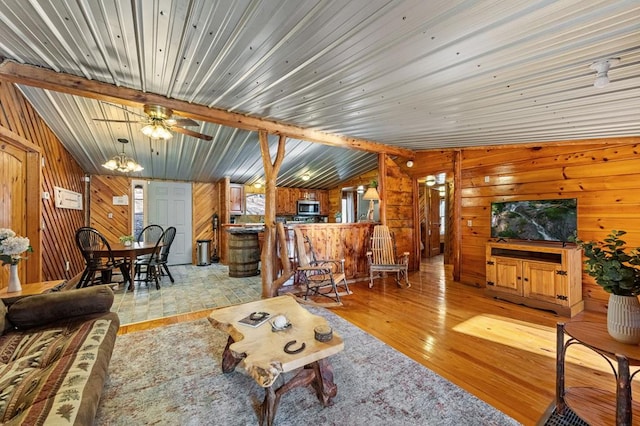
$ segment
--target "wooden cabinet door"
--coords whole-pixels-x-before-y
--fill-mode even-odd
[[[230,214],[243,214],[244,210],[243,206],[244,204],[244,185],[231,184],[229,188],[230,192],[229,207]]]
[[[495,289],[504,293],[508,293],[518,295],[523,295],[522,286],[522,261],[506,258],[501,258],[497,257],[495,260],[495,269],[496,273],[495,282]]]
[[[566,289],[566,275],[557,273],[562,269],[560,264],[540,262],[524,261],[523,264],[524,296],[557,304],[568,305],[568,296]]]

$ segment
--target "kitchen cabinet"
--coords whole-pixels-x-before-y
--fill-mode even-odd
[[[297,215],[297,201],[302,199],[315,200],[320,201],[320,215],[327,215],[329,210],[328,191],[323,190],[319,190],[294,188],[278,187],[276,194],[276,211],[278,215]]]
[[[244,186],[239,184],[229,184],[229,212],[231,215],[244,213]]]
[[[582,296],[582,259],[581,250],[575,246],[563,246],[533,242],[508,243],[489,242],[486,246],[486,294],[493,297],[537,308],[551,310],[560,315],[572,317],[584,309],[584,302]]]

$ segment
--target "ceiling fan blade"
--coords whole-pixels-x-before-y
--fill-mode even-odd
[[[181,126],[199,126],[199,123],[191,119],[187,118],[171,118],[166,120],[167,125],[175,126],[173,125]]]
[[[213,140],[213,137],[208,135],[203,134],[193,131],[179,127],[172,127],[171,130],[177,133],[181,133],[190,136],[209,141]]]
[[[93,119],[93,121],[106,122],[125,123],[141,123],[141,121],[137,120],[121,120],[103,119]]]
[[[145,114],[141,114],[137,112],[133,111],[130,110],[123,106],[116,104],[104,101],[102,101],[101,100],[102,104],[106,105],[123,110],[127,113],[131,114],[136,115],[142,118],[146,119],[149,117]]]

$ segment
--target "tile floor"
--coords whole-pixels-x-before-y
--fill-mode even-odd
[[[114,288],[115,298],[112,311],[117,312],[122,325],[154,319],[211,308],[252,301],[260,299],[261,293],[261,277],[233,278],[228,276],[228,267],[220,264],[212,264],[207,266],[181,265],[169,266],[170,270],[175,280],[173,285],[168,277],[164,276],[161,281],[161,287],[158,291],[154,285],[147,286],[142,282],[135,282],[134,291],[125,291],[122,285]]]

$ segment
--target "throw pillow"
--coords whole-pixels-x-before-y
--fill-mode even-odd
[[[11,328],[12,328],[12,324],[8,321],[7,316],[8,309],[7,308],[3,301],[0,300],[0,335],[4,334],[4,332]]]
[[[63,319],[98,313],[105,313],[109,312],[114,300],[113,291],[107,286],[95,286],[76,290],[56,292],[25,297],[12,304],[8,310],[8,319],[18,330],[48,324]]]

